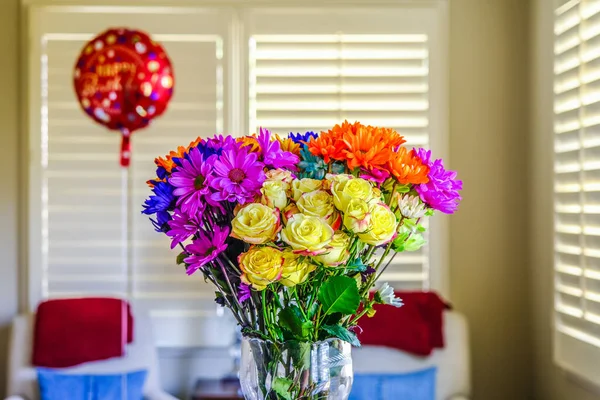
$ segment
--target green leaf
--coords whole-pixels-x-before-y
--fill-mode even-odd
[[[432,208],[431,208],[427,209],[427,210],[425,214],[427,216],[432,216],[434,215],[434,211],[436,211]]]
[[[422,246],[426,244],[426,241],[421,234],[412,234],[406,241],[404,245],[404,250],[407,251],[415,251],[421,248]]]
[[[400,231],[396,239],[393,241],[392,248],[395,252],[401,252],[405,251],[405,242],[409,237],[411,233],[410,232],[405,230],[401,227]]]
[[[332,313],[324,318],[323,323],[328,325],[332,325],[336,324],[342,319],[343,315],[340,313]]]
[[[322,328],[330,334],[351,344],[356,347],[360,347],[361,346],[360,342],[355,334],[347,329],[339,325],[323,325]]]
[[[284,340],[284,335],[282,330],[278,325],[274,324],[271,327],[271,328],[277,337],[277,338],[279,341]]]
[[[312,319],[318,310],[318,303],[316,302],[314,302],[310,307],[307,312],[307,314],[308,318],[312,320]]]
[[[410,189],[409,185],[397,185],[396,190],[397,193],[407,193],[411,190]]]
[[[188,254],[186,252],[182,252],[180,253],[179,253],[176,259],[177,266],[178,265],[184,264],[184,259],[187,258]]]
[[[402,226],[412,232],[417,230],[417,220],[415,219],[404,219],[403,222]]]
[[[305,369],[310,366],[311,360],[311,353],[312,345],[310,342],[288,341],[286,344],[286,348],[290,353],[294,367],[299,370]]]
[[[358,309],[360,302],[360,296],[356,281],[350,277],[344,276],[335,276],[328,279],[320,288],[318,294],[318,299],[321,304],[324,315],[326,315],[338,312],[344,314],[354,314]]]
[[[289,390],[293,383],[293,381],[289,379],[281,377],[275,377],[272,383],[272,389],[280,396],[286,400],[292,400],[291,394]]]
[[[281,327],[289,331],[298,339],[304,339],[308,338],[311,332],[313,325],[312,321],[307,321],[304,317],[297,305],[292,305],[285,308],[279,312],[279,323]]]
[[[373,296],[373,301],[377,304],[385,304],[385,303],[382,298],[379,292],[380,291],[375,291],[374,295]]]

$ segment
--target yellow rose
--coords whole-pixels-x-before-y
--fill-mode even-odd
[[[368,202],[373,198],[373,187],[368,181],[361,178],[356,178],[352,179],[346,180],[332,184],[332,192],[334,199],[334,204],[337,209],[344,213],[351,199],[359,199]]]
[[[308,277],[311,272],[315,270],[316,266],[310,262],[305,258],[293,253],[291,250],[284,250],[283,255],[284,259],[282,275],[280,281],[284,286],[291,287],[303,283]]]
[[[365,200],[354,198],[349,201],[343,218],[344,226],[352,232],[357,233],[363,232],[368,229],[371,218],[371,211],[369,205]]]
[[[265,181],[262,186],[261,191],[262,195],[261,198],[261,203],[268,206],[272,208],[277,208],[281,210],[287,206],[289,200],[286,191],[286,184],[282,181]]]
[[[371,208],[371,217],[369,227],[366,232],[358,234],[360,240],[367,244],[377,246],[388,243],[390,241],[396,236],[397,222],[395,215],[385,203],[374,203]]]
[[[241,254],[238,258],[239,265],[242,271],[241,280],[245,283],[252,286],[256,290],[260,291],[265,289],[269,284],[279,280],[282,273],[284,260],[282,251],[268,246],[253,246],[246,252]]]
[[[352,179],[354,179],[354,176],[350,174],[337,174],[327,173],[325,177],[328,181],[334,182],[336,183],[346,181]]]
[[[294,176],[291,171],[287,170],[279,169],[274,169],[266,172],[265,175],[267,181],[279,181],[283,182],[289,186],[293,182]]]
[[[300,213],[293,216],[289,219],[287,225],[282,231],[281,236],[282,240],[291,246],[296,254],[309,255],[317,255],[327,251],[327,245],[331,242],[334,231],[327,223],[320,218],[312,216],[307,216]]]
[[[324,188],[330,191],[332,190],[332,185],[336,183],[343,182],[354,178],[354,176],[350,174],[337,174],[327,173],[324,180],[323,185]]]
[[[300,211],[296,205],[295,203],[290,203],[289,205],[282,210],[282,215],[284,223],[287,224],[288,220],[293,216],[299,213],[300,213]]]
[[[297,179],[292,182],[292,198],[296,201],[305,193],[311,192],[322,188],[322,181],[308,178],[301,179]]]
[[[334,235],[332,240],[329,245],[329,248],[327,252],[317,256],[315,258],[322,263],[329,266],[337,266],[343,264],[347,262],[350,255],[348,248],[349,247],[350,237],[345,233],[341,231],[337,231]]]
[[[298,208],[304,215],[320,217],[326,221],[332,228],[335,223],[339,221],[339,215],[333,204],[333,197],[324,190],[316,190],[311,192],[303,194],[297,202],[296,204]],[[333,228],[337,230],[337,227]]]
[[[232,232],[231,236],[252,244],[262,244],[273,240],[281,227],[280,222],[280,212],[262,204],[256,203],[250,203],[239,210],[232,222]]]

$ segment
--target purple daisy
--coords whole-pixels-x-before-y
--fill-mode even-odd
[[[431,152],[422,148],[414,149],[417,156],[421,159],[423,163],[429,166],[430,170],[428,175],[429,179],[428,183],[417,185],[415,188],[422,201],[433,208],[447,214],[451,214],[455,212],[461,199],[459,192],[462,188],[462,181],[456,179],[457,174],[456,171],[446,170],[441,159],[431,161]]]
[[[294,171],[298,170],[297,166],[300,160],[298,156],[290,152],[281,150],[280,143],[278,140],[271,140],[271,133],[267,129],[259,128],[259,133],[257,140],[260,146],[263,161],[266,167],[288,169]]]
[[[181,160],[181,166],[177,167],[168,182],[175,187],[173,194],[178,197],[177,204],[183,212],[195,217],[198,211],[203,212],[206,207],[205,200],[210,194],[209,179],[212,168],[212,157],[205,160],[200,150],[194,147],[189,153],[185,159]]]
[[[206,140],[206,148],[220,155],[223,149],[228,148],[235,145],[235,139],[230,135],[225,136],[221,135],[214,135],[214,137]]]
[[[251,298],[251,287],[245,283],[241,282],[238,288],[238,292],[237,294],[238,300],[241,304]]]
[[[265,175],[263,170],[264,164],[258,161],[257,153],[249,153],[247,147],[241,147],[237,144],[223,150],[222,154],[214,162],[214,177],[211,182],[211,186],[216,192],[211,195],[212,201],[221,201],[238,202],[242,204],[252,201],[259,191],[265,179]]]
[[[167,221],[170,229],[165,233],[172,238],[171,249],[175,248],[180,243],[186,240],[200,230],[200,224],[196,217],[191,217],[179,210],[175,210],[171,221]]]
[[[186,252],[190,255],[183,260],[188,266],[186,271],[187,275],[191,275],[206,264],[214,259],[227,248],[226,240],[227,240],[229,233],[229,227],[223,227],[215,226],[211,237],[208,236],[206,232],[200,231],[197,238],[190,244],[185,247]]]

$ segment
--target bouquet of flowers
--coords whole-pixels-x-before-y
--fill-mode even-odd
[[[283,137],[262,129],[255,135],[241,137],[223,136],[197,140],[155,160],[158,176],[147,182],[154,192],[143,206],[143,213],[155,216],[151,220],[157,230],[171,238],[171,248],[181,248],[176,262],[190,275],[199,273],[216,287],[216,302],[230,309],[240,326],[244,337],[272,343],[278,350],[270,353],[259,381],[260,398],[304,398],[315,393],[315,387],[306,376],[306,368],[299,362],[301,343],[315,343],[334,338],[359,346],[355,331],[361,317],[374,315],[374,304],[403,305],[388,284],[376,285],[377,280],[399,252],[416,250],[425,245],[423,219],[436,212],[453,213],[457,208],[463,183],[456,179],[456,173],[445,169],[441,160],[432,160],[430,150],[404,148],[405,139],[394,130],[345,122],[326,132],[290,134]],[[288,366],[283,358],[285,343],[296,343],[298,347],[288,353]]]

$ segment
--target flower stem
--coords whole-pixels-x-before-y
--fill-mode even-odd
[[[219,265],[227,283],[229,287],[231,295],[235,302],[238,307],[239,312],[243,319],[246,323],[245,326],[251,325],[250,323],[242,305],[239,301],[234,288],[230,281],[228,272],[226,271],[225,266],[219,256],[215,259]]]
[[[352,325],[357,322],[363,316],[369,311],[369,308],[365,307],[365,308],[362,312],[358,314],[348,322],[348,325]]]

